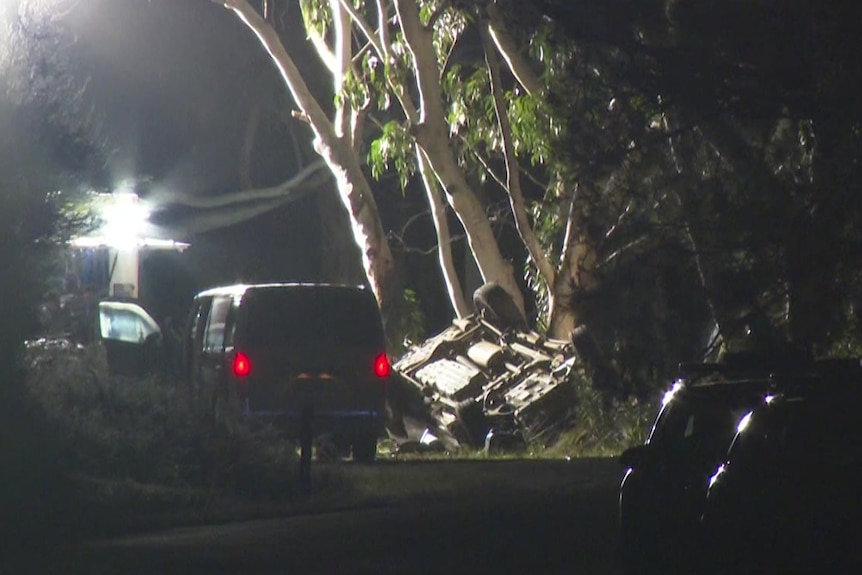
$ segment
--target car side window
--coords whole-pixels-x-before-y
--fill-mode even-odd
[[[187,335],[191,343],[196,339],[196,335],[199,333],[200,327],[204,314],[205,307],[203,301],[198,301],[196,300],[192,311],[187,322]]]
[[[222,351],[224,347],[225,333],[225,329],[228,313],[231,307],[232,301],[230,297],[220,297],[214,299],[207,323],[203,346],[204,352],[213,353]]]
[[[101,337],[107,340],[112,340],[129,343],[143,343],[149,335],[160,333],[156,323],[145,311],[134,304],[124,303],[102,302],[99,307],[99,317]]]

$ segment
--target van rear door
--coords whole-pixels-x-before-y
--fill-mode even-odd
[[[232,304],[232,296],[215,296],[212,300],[205,327],[202,334],[201,349],[199,368],[199,378],[202,390],[206,394],[223,387],[226,380],[225,365],[225,335]]]
[[[309,404],[332,412],[381,411],[385,395],[385,379],[375,374],[375,362],[386,350],[379,310],[373,295],[365,290],[336,286],[283,286],[279,288],[262,288],[246,291],[238,313],[234,351],[247,355],[251,368],[247,378],[249,408],[253,411],[295,411]]]

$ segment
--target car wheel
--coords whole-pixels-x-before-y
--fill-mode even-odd
[[[485,318],[497,327],[503,330],[512,329],[523,331],[527,330],[527,324],[523,315],[508,292],[499,284],[495,282],[489,282],[475,290],[473,296],[474,306]]]
[[[366,463],[375,461],[377,451],[377,447],[378,439],[376,434],[372,433],[365,433],[354,437],[352,441],[352,445],[353,461]]]

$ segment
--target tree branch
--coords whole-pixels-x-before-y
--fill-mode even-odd
[[[172,235],[181,238],[185,238],[210,231],[238,224],[254,218],[292,202],[305,197],[315,189],[313,188],[301,189],[297,193],[288,197],[272,199],[247,205],[215,208],[202,214],[195,214],[180,222],[169,226]]]
[[[276,186],[238,191],[213,197],[199,198],[195,197],[168,195],[167,192],[153,195],[152,198],[156,204],[163,204],[172,203],[194,208],[205,209],[211,209],[266,200],[283,199],[295,193],[297,188],[301,186],[312,188],[331,178],[332,176],[323,160],[317,160],[286,181]],[[317,174],[322,171],[326,172],[322,174]]]
[[[380,40],[380,44],[387,55],[388,53],[388,48],[390,45],[390,39],[388,29],[389,17],[388,10],[385,3],[385,0],[376,0],[376,3],[378,15],[378,32]]]
[[[343,9],[345,10],[352,20],[359,28],[381,58],[384,58],[384,48],[377,42],[377,37],[370,25],[360,13],[356,9],[350,0],[334,0],[340,3]]]
[[[457,317],[462,318],[470,314],[470,307],[465,300],[462,287],[453,260],[451,248],[452,239],[445,204],[440,193],[438,181],[423,150],[418,144],[414,143],[414,149],[417,156],[419,171],[426,191],[437,236],[438,254],[438,259],[451,304]]]
[[[560,260],[561,268],[567,262],[575,243],[576,229],[575,221],[576,217],[575,211],[576,199],[578,192],[578,185],[575,183],[575,189],[571,196],[567,212],[566,225],[562,245]]]
[[[282,43],[275,29],[257,13],[255,9],[245,0],[209,0],[212,2],[221,5],[235,14],[256,36],[274,63],[293,97],[302,114],[306,116],[321,136],[334,142],[337,138],[334,127],[324,111],[312,94],[298,69]]]
[[[335,40],[335,68],[333,72],[334,83],[333,88],[335,96],[343,95],[346,79],[352,67],[352,40],[351,17],[349,12],[345,10],[343,0],[330,0]],[[348,98],[343,97],[337,100],[335,123],[336,135],[350,141],[352,146],[354,141],[352,129],[352,107]]]
[[[483,25],[492,40],[495,47],[506,63],[513,75],[528,94],[536,94],[542,90],[542,85],[538,78],[532,70],[528,62],[523,58],[514,41],[505,26],[503,17],[495,3],[491,0],[485,3],[485,11],[487,18]]]
[[[336,68],[336,62],[335,55],[326,43],[322,36],[315,30],[308,28],[307,31],[308,37],[322,61],[324,65],[331,73],[335,74]]]
[[[499,60],[488,28],[483,26],[480,30],[484,46],[490,81],[490,88],[502,141],[507,175],[507,188],[516,228],[532,260],[551,292],[556,280],[556,271],[547,256],[533,229],[527,213],[526,204],[521,187],[520,172],[513,143],[512,130],[506,105],[503,99]]]
[[[387,68],[396,64],[389,51],[388,20],[383,0],[377,0],[379,28],[376,34],[367,21],[354,7],[350,0],[338,0],[376,52],[378,56]],[[386,83],[401,105],[402,109],[409,120],[413,123],[419,122],[419,115],[415,105],[402,85],[394,82],[390,74],[385,72]]]

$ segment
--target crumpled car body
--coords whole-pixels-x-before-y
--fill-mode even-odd
[[[412,402],[413,415],[421,412],[433,427],[432,432],[444,439],[444,444],[476,448],[508,450],[529,443],[542,441],[567,424],[574,414],[575,394],[569,375],[576,358],[571,342],[549,339],[527,328],[525,323],[508,321],[512,314],[488,312],[479,304],[479,311],[469,317],[458,319],[440,333],[410,348],[392,367],[396,375],[420,400]]]

